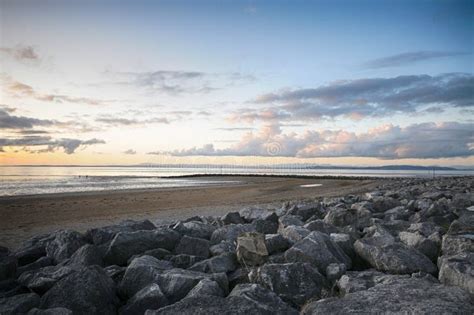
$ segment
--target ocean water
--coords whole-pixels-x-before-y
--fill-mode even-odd
[[[173,187],[184,187],[217,185],[238,183],[238,181],[228,180],[188,178],[166,178],[169,177],[200,174],[246,174],[326,176],[356,176],[379,177],[432,177],[433,173],[429,171],[405,171],[377,170],[343,169],[313,169],[291,168],[260,168],[252,167],[248,168],[206,167],[164,167],[130,166],[70,166],[64,167],[54,166],[0,166],[0,196],[31,195],[55,193],[84,192],[129,189],[143,189]],[[469,175],[474,176],[474,171],[436,171],[435,176],[456,176]]]

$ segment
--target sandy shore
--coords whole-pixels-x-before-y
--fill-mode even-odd
[[[220,215],[249,206],[280,207],[284,201],[309,200],[319,197],[342,195],[369,191],[384,180],[326,179],[280,178],[272,177],[214,177],[213,180],[231,181],[242,181],[238,184],[226,184],[209,187],[166,188],[149,190],[134,190],[86,193],[40,195],[34,196],[0,197],[0,245],[14,248],[30,237],[39,234],[66,228],[83,231],[89,228],[116,223],[126,219],[134,219],[167,220],[182,219],[195,215]],[[299,187],[307,184],[323,184],[318,187]]]

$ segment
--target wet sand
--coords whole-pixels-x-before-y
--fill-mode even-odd
[[[382,179],[357,180],[353,179],[320,179],[265,177],[213,176],[211,180],[234,181],[241,181],[235,185],[226,183],[205,187],[165,188],[145,190],[126,190],[103,192],[74,193],[7,197],[0,197],[0,245],[12,248],[16,247],[31,236],[51,232],[58,229],[72,229],[84,232],[89,228],[113,224],[128,219],[142,219],[147,218],[153,221],[182,219],[196,215],[222,215],[228,212],[252,206],[260,206],[268,208],[279,208],[283,202],[309,200],[321,197],[361,193],[368,191],[382,183]],[[323,184],[320,186],[300,187],[300,185]],[[194,179],[209,179],[203,176]]]

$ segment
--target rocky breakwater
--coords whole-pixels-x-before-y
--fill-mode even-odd
[[[32,238],[14,252],[0,247],[0,314],[7,314],[247,314],[344,314],[349,313],[474,314],[474,211],[473,178],[441,178],[434,180],[418,179],[392,180],[375,191],[363,195],[321,199],[303,203],[287,204],[279,209],[246,209],[219,217],[196,217],[166,225],[144,221],[126,221],[117,225],[92,229],[83,234],[74,231],[64,230]]]

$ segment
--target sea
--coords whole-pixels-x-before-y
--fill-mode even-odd
[[[309,176],[346,176],[369,177],[422,177],[445,176],[474,176],[474,170],[438,170],[434,172],[430,170],[377,170],[355,169],[312,169],[293,167],[259,167],[191,166],[59,166],[0,166],[0,196],[36,195],[43,194],[87,192],[130,189],[145,189],[162,188],[207,186],[240,183],[232,178],[221,179],[210,177],[205,179],[197,177],[186,177],[192,175],[206,174],[219,175],[286,175]]]

